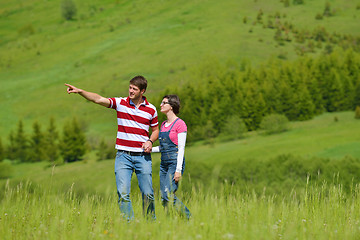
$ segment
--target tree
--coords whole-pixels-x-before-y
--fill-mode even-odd
[[[49,123],[49,125],[44,137],[45,141],[45,147],[44,145],[45,154],[45,158],[49,161],[53,163],[58,159],[60,155],[59,152],[59,136],[56,126],[54,118],[50,118]]]
[[[5,150],[3,146],[1,138],[0,139],[0,162],[2,162],[5,158]]]
[[[105,139],[102,139],[98,145],[96,154],[98,162],[99,161],[109,159],[115,158],[114,157],[114,148],[112,147],[103,140]]]
[[[294,100],[292,108],[293,108],[293,116],[295,120],[307,120],[312,118],[314,114],[315,110],[315,107],[312,101],[312,99],[305,85],[306,84],[301,84],[298,89],[294,96]]]
[[[247,91],[244,98],[244,108],[241,114],[241,116],[249,130],[255,130],[259,128],[262,119],[267,109],[262,93],[258,90],[258,86],[252,82],[248,85]]]
[[[82,160],[83,156],[85,153],[87,148],[86,145],[86,141],[85,134],[81,128],[80,127],[75,117],[71,122],[65,124],[64,127],[63,132],[63,136],[61,140],[60,148],[61,154],[65,162],[72,162]]]
[[[39,123],[36,120],[33,125],[33,133],[30,138],[30,143],[29,154],[28,158],[30,162],[36,162],[41,161],[45,159],[44,142],[44,136],[41,130]]]
[[[15,139],[13,131],[11,131],[8,137],[8,141],[9,143],[6,149],[5,155],[7,156],[5,157],[11,160],[15,160],[16,159],[15,154]]]
[[[25,133],[23,128],[23,124],[22,120],[19,120],[18,125],[17,131],[15,135],[13,140],[14,142],[13,147],[15,148],[11,149],[14,151],[14,158],[23,162],[26,162],[28,159],[28,154],[27,156],[28,150],[28,139]]]
[[[73,20],[77,12],[77,9],[75,3],[71,0],[63,0],[61,4],[62,16],[65,20]]]
[[[327,94],[328,92],[326,105],[327,111],[331,112],[338,111],[342,110],[342,108],[344,97],[344,93],[343,86],[339,77],[337,70],[333,69],[332,68],[330,78],[328,79]]]
[[[355,89],[354,105],[356,106],[360,106],[360,79],[359,77],[359,81],[356,86]]]
[[[209,118],[214,125],[214,129],[216,134],[220,132],[220,129],[224,123],[225,117],[227,116],[223,113],[223,109],[226,109],[226,106],[230,106],[229,105],[221,103],[215,98],[214,97],[214,101],[212,103],[209,113]]]
[[[343,79],[343,92],[344,96],[343,103],[341,111],[344,110],[353,110],[354,108],[355,91],[355,87],[354,87],[350,78],[348,75],[344,74],[344,71],[343,71],[339,74],[341,74],[341,79]]]
[[[210,120],[208,120],[206,125],[205,125],[203,129],[205,140],[206,143],[212,145],[210,146],[214,146],[215,141],[214,140],[215,136],[216,138],[216,130],[215,130],[213,122]]]

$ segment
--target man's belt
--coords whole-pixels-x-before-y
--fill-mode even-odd
[[[141,152],[135,152],[122,150],[118,150],[119,152],[127,154],[133,156],[139,156],[148,155],[151,153]]]

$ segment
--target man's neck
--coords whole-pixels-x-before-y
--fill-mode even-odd
[[[133,99],[131,100],[137,108],[138,107],[144,102],[142,101],[144,101],[142,96],[136,99]]]

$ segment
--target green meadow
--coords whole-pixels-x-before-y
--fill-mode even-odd
[[[193,186],[200,187],[207,191],[212,191],[214,185],[221,184],[226,182],[222,175],[227,172],[229,179],[239,176],[240,172],[231,172],[230,169],[235,169],[239,166],[249,170],[257,164],[272,161],[280,156],[291,156],[289,161],[301,160],[304,165],[312,161],[327,162],[337,162],[347,157],[360,158],[360,121],[354,118],[354,112],[344,112],[340,113],[328,113],[307,121],[291,123],[288,131],[279,134],[265,135],[261,131],[251,132],[244,138],[234,141],[223,141],[220,137],[216,139],[213,145],[199,143],[186,147],[186,164],[184,177],[183,192],[191,193]],[[83,195],[89,193],[107,195],[115,193],[115,184],[113,171],[114,165],[114,159],[96,161],[96,151],[90,151],[85,156],[83,161],[54,166],[47,162],[29,163],[20,163],[12,165],[13,171],[11,180],[12,186],[25,181],[29,181],[40,185],[52,182],[52,186],[56,189],[65,190],[74,183],[73,188]],[[153,180],[155,188],[158,189],[159,183],[159,173],[160,154],[153,152]],[[300,183],[301,192],[309,173],[305,170],[293,179]],[[260,179],[253,186],[259,188],[261,193],[264,187],[271,188],[262,181],[265,179]],[[356,173],[360,170],[360,166],[356,165],[352,172],[348,174],[350,178],[358,177]],[[333,166],[328,168],[336,175],[347,166],[337,169]],[[134,176],[132,187],[132,191],[138,192],[137,181]],[[339,184],[342,182],[332,182],[334,175],[325,180],[332,183]],[[0,180],[0,184],[5,185],[6,180]],[[295,185],[284,191],[291,191]],[[235,188],[242,186],[235,183]],[[274,192],[281,195],[285,192]],[[273,175],[281,175],[274,171]],[[338,120],[334,121],[335,116]],[[244,163],[249,165],[242,166]],[[281,165],[276,167],[280,169]]]
[[[290,192],[280,200],[273,196],[250,194],[240,194],[236,191],[230,192],[223,190],[215,194],[204,194],[200,191],[194,189],[188,200],[191,207],[192,215],[191,220],[185,220],[169,209],[168,213],[162,209],[160,201],[156,201],[157,220],[148,220],[141,216],[141,203],[140,198],[134,198],[133,204],[136,215],[135,221],[127,222],[121,218],[117,209],[116,199],[114,195],[103,196],[88,194],[82,197],[77,196],[71,185],[64,193],[53,193],[52,188],[40,188],[27,182],[14,187],[6,186],[4,198],[0,207],[1,216],[0,232],[3,239],[357,239],[360,232],[359,217],[359,185],[355,186],[350,197],[345,198],[341,186],[330,186],[325,184],[313,187],[309,187],[298,201],[296,192]]]
[[[66,94],[65,82],[108,97],[127,96],[129,80],[137,74],[145,75],[149,82],[146,96],[156,107],[163,90],[180,88],[194,79],[197,70],[214,62],[225,63],[230,62],[229,66],[251,65],[255,69],[274,59],[290,63],[302,57],[321,58],[329,48],[340,51],[347,48],[347,38],[358,49],[360,29],[360,4],[357,0],[339,1],[304,0],[304,4],[295,5],[296,1],[276,0],[240,0],[150,1],[106,0],[74,1],[78,12],[72,21],[61,17],[61,0],[0,0],[0,141],[7,147],[9,133],[16,130],[17,122],[23,120],[25,132],[29,134],[33,123],[37,120],[45,130],[50,118],[54,117],[59,131],[65,123],[76,116],[84,128],[88,141],[94,144],[100,139],[114,141],[116,130],[116,116],[114,112],[87,102],[79,96]],[[229,141],[227,136],[220,135],[211,141],[192,142],[185,148],[186,166],[178,195],[192,211],[192,218],[188,221],[179,216],[171,207],[167,213],[162,207],[159,197],[159,174],[160,154],[153,154],[153,180],[156,202],[156,222],[142,217],[142,203],[136,177],[133,177],[131,194],[136,220],[128,222],[123,219],[118,208],[114,172],[114,159],[97,161],[94,148],[87,152],[82,161],[53,165],[48,162],[23,163],[4,160],[0,166],[6,165],[9,179],[0,179],[0,235],[2,239],[360,239],[360,121],[355,118],[355,111],[350,111],[323,113],[310,120],[290,122],[288,131],[270,135],[260,130],[247,132],[243,138]],[[298,52],[315,44],[313,39],[300,43],[293,34],[285,41],[276,41],[276,29],[268,26],[278,23],[306,34],[322,29],[333,36],[332,41],[338,36],[343,36],[338,43],[320,42],[313,51]],[[322,14],[327,3],[332,16],[315,17]]]
[[[210,59],[217,59],[222,62],[231,61],[247,61],[256,67],[271,58],[276,58],[281,54],[287,62],[298,58],[295,49],[300,44],[293,40],[280,45],[274,40],[275,30],[263,26],[270,19],[275,23],[274,16],[279,14],[281,23],[287,22],[300,30],[312,31],[319,27],[323,27],[330,33],[358,36],[360,27],[357,18],[359,12],[357,1],[331,1],[331,10],[336,13],[331,17],[325,17],[321,20],[315,20],[316,13],[323,13],[326,1],[307,0],[304,5],[295,5],[290,2],[290,7],[285,7],[283,1],[277,0],[237,1],[227,0],[219,2],[214,0],[180,1],[163,1],[157,2],[144,0],[134,1],[74,1],[77,7],[77,15],[73,21],[65,21],[61,16],[61,1],[20,0],[16,1],[2,0],[0,11],[0,106],[2,118],[0,118],[0,132],[2,136],[7,136],[18,120],[22,119],[29,130],[34,119],[46,125],[50,116],[55,117],[59,125],[76,115],[89,125],[88,135],[96,136],[101,135],[112,140],[115,127],[113,113],[95,106],[91,106],[78,97],[65,94],[64,82],[110,97],[127,95],[128,80],[136,74],[142,74],[149,79],[148,97],[152,101],[166,87],[186,83],[193,70]],[[259,11],[263,12],[261,24],[257,19]],[[317,56],[323,49],[319,50],[309,56]]]

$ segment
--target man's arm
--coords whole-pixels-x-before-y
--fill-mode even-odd
[[[76,87],[69,84],[65,84],[68,88],[67,87],[67,91],[70,95],[72,93],[76,93],[80,95],[86,99],[95,103],[103,106],[108,107],[110,106],[110,100],[101,96],[98,94],[90,92],[77,88]]]
[[[149,153],[151,152],[153,143],[158,139],[159,134],[159,130],[158,126],[154,127],[151,127],[152,131],[152,133],[148,141],[145,142],[142,147],[145,150],[143,151]]]

